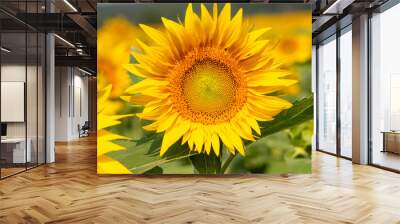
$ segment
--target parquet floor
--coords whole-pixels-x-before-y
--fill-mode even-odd
[[[170,176],[166,177],[120,176],[96,176],[95,138],[86,139],[65,145],[57,145],[57,163],[40,167],[7,179],[0,181],[0,223],[158,223],[329,223],[368,223],[375,224],[400,223],[400,175],[371,167],[352,165],[349,161],[316,152],[313,157],[313,175],[265,176],[191,177]]]
[[[3,176],[6,177],[12,175],[16,173],[21,172],[25,170],[25,167],[21,168],[3,168],[5,167],[1,168],[1,174],[3,178]]]

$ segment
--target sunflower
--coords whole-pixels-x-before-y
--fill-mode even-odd
[[[132,115],[114,115],[106,113],[106,109],[109,105],[108,99],[111,92],[112,88],[111,84],[106,87],[98,91],[98,107],[97,116],[98,120],[97,129],[97,160],[98,164],[97,169],[97,173],[102,174],[111,174],[116,173],[130,174],[131,172],[118,162],[107,156],[106,153],[113,151],[122,150],[125,148],[121,146],[112,142],[114,140],[127,139],[127,137],[115,134],[110,132],[104,129],[106,128],[120,124],[120,119],[131,116]]]
[[[289,86],[283,89],[281,93],[287,95],[296,96],[300,93],[301,89],[301,87],[299,83],[296,83],[296,84]],[[286,78],[299,80],[301,78],[300,75],[301,74],[299,70],[296,66],[290,66],[286,68],[291,73]]]
[[[129,63],[129,56],[131,47],[137,45],[134,38],[143,32],[137,27],[131,24],[130,22],[123,18],[118,17],[106,21],[99,31],[98,34],[98,49],[97,64],[99,72],[103,74],[104,78],[98,82],[103,85],[112,84],[113,88],[110,97],[116,97],[120,96],[123,90],[130,85],[130,78],[126,70],[120,65]]]
[[[307,62],[311,57],[312,46],[310,37],[305,35],[292,35],[286,38],[283,38],[280,40],[278,45],[275,50],[276,56],[276,57],[285,59],[286,63],[286,64],[301,63]]]
[[[261,28],[267,26],[271,27],[272,32],[267,32],[263,37],[271,38],[278,46],[274,49],[277,58],[284,58],[286,65],[297,63],[304,63],[311,59],[311,38],[310,34],[312,29],[311,16],[308,11],[299,11],[299,12],[264,14],[258,14],[250,17],[255,28]]]
[[[212,15],[202,3],[200,16],[193,11],[192,4],[188,4],[183,24],[161,17],[165,30],[161,31],[140,23],[141,28],[153,41],[148,45],[137,39],[142,52],[131,52],[138,63],[124,66],[131,72],[143,80],[127,88],[126,93],[130,95],[130,102],[144,106],[143,111],[136,116],[153,122],[143,128],[149,131],[164,132],[160,153],[160,157],[164,155],[169,148],[180,139],[182,144],[188,144],[190,150],[209,154],[213,151],[218,157],[223,143],[230,153],[245,155],[245,151],[242,139],[254,141],[256,137],[253,133],[261,134],[258,121],[269,121],[283,110],[292,107],[291,103],[279,97],[268,95],[296,83],[296,80],[284,79],[289,73],[282,70],[279,63],[274,60],[268,40],[260,38],[269,28],[253,30],[251,24],[243,20],[243,10],[239,9],[235,15],[231,18],[231,4],[226,4],[218,15],[217,3],[213,5]]]

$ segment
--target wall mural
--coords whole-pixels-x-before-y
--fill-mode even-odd
[[[99,174],[231,174],[254,173],[311,173],[311,146],[313,131],[313,100],[311,88],[311,10],[308,4],[191,4],[184,3],[165,4],[114,4],[105,3],[98,6],[98,134],[97,158]]]

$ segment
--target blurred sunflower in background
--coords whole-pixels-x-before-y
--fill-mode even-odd
[[[302,63],[306,62],[310,60],[312,47],[310,37],[305,35],[288,35],[287,37],[283,38],[280,39],[277,46],[274,50],[276,57],[284,59],[286,63],[286,65],[291,65],[295,63]]]
[[[288,78],[300,80],[301,79],[298,65],[301,64],[308,63],[311,59],[312,44],[311,32],[312,28],[311,15],[308,11],[299,11],[299,12],[268,14],[261,14],[252,16],[250,20],[253,22],[255,28],[261,28],[265,26],[271,27],[271,32],[264,34],[264,37],[271,39],[272,44],[277,46],[273,49],[276,59],[284,61],[284,68],[290,71]],[[301,91],[300,82],[287,88],[283,92],[290,95],[295,96]]]
[[[127,137],[112,133],[105,129],[117,125],[121,123],[120,119],[123,119],[132,115],[119,115],[107,114],[106,109],[110,104],[109,97],[112,90],[112,85],[110,84],[103,89],[98,89],[97,114],[98,121],[97,126],[97,174],[115,174],[119,173],[128,174],[132,173],[122,165],[118,161],[114,160],[106,155],[108,152],[126,149],[120,145],[114,143],[111,141],[117,140],[128,139]],[[99,75],[100,78],[103,75]]]
[[[103,74],[103,78],[98,80],[99,85],[104,86],[111,84],[113,87],[110,94],[110,98],[115,98],[120,96],[125,88],[131,84],[131,81],[128,72],[121,65],[129,63],[131,48],[137,44],[135,40],[142,31],[124,18],[117,17],[106,21],[103,26],[99,29],[98,34],[97,64],[99,72]]]
[[[307,11],[299,11],[297,12],[278,13],[260,14],[255,14],[249,17],[251,21],[255,28],[258,28],[266,26],[271,27],[271,32],[267,33],[263,35],[264,37],[277,40],[287,35],[288,34],[292,34],[308,36],[311,34],[312,26],[312,15]]]
[[[132,173],[119,162],[107,156],[106,154],[113,151],[124,150],[124,147],[113,142],[117,140],[129,139],[127,137],[110,132],[108,128],[115,126],[122,122],[119,120],[132,115],[117,115],[119,111],[124,107],[123,102],[118,98],[126,87],[130,85],[131,81],[129,75],[121,66],[125,63],[129,63],[129,56],[131,48],[134,44],[135,37],[140,30],[137,29],[125,19],[117,17],[107,21],[98,32],[98,57],[97,62],[99,74],[97,77],[98,95],[98,99],[97,114],[98,118],[97,131],[98,140],[97,161],[98,159],[97,173],[104,174],[122,173],[127,174]]]
[[[211,14],[205,6],[201,3],[201,15],[196,15],[190,3],[187,8],[184,22],[180,23],[161,17],[165,29],[162,31],[143,24],[139,25],[152,41],[150,45],[138,40],[141,52],[131,52],[137,63],[125,65],[126,69],[143,80],[127,88],[125,92],[128,96],[129,101],[145,106],[143,111],[136,115],[142,119],[153,122],[143,128],[147,131],[164,132],[160,152],[161,157],[176,142],[181,139],[182,144],[188,143],[189,149],[201,153],[220,155],[220,140],[231,154],[239,153],[244,156],[245,152],[242,140],[256,141],[253,131],[260,135],[259,121],[270,121],[283,110],[290,108],[292,104],[281,97],[266,95],[283,89],[296,83],[296,80],[285,78],[291,73],[281,69],[281,61],[276,62],[276,55],[271,54],[272,47],[269,40],[261,37],[270,29],[265,27],[257,29],[243,19],[243,10],[239,9],[232,18],[231,14],[231,6],[228,2],[219,14],[217,4],[213,4],[213,9]]]

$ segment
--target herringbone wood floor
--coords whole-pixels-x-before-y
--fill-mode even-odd
[[[381,170],[373,167],[353,165],[348,161],[317,152],[313,157],[313,175],[266,176],[190,177],[170,176],[166,177],[120,176],[96,176],[96,145],[94,137],[87,139],[57,146],[57,163],[40,167],[10,178],[0,181],[0,223],[172,223],[349,223],[400,223],[400,175]]]

